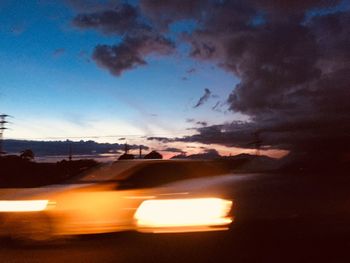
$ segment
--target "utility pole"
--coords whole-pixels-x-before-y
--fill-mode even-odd
[[[142,157],[142,145],[140,145],[139,148],[139,159],[143,158]]]
[[[125,154],[128,154],[129,148],[127,142],[126,142],[124,146],[124,150]]]
[[[69,141],[69,162],[73,161],[72,160],[72,143],[73,142]]]
[[[262,140],[260,138],[260,131],[258,131],[254,133],[254,137],[255,139],[253,143],[255,144],[256,154],[256,156],[260,156],[260,149],[262,144]]]
[[[0,156],[4,154],[5,152],[3,150],[3,140],[4,130],[8,129],[4,126],[8,123],[6,120],[7,116],[8,117],[10,116],[6,114],[0,114]]]

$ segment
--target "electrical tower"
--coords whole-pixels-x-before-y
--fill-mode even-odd
[[[0,114],[0,156],[4,154],[5,152],[3,150],[3,140],[4,130],[8,129],[7,128],[5,125],[9,122],[6,121],[7,116],[8,117],[10,116],[6,114]]]

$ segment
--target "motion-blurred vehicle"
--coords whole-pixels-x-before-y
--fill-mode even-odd
[[[19,189],[0,189],[0,233],[18,239],[39,241],[64,236],[113,232],[129,230],[135,230],[143,232],[179,232],[220,230],[227,229],[233,220],[232,209],[233,204],[232,200],[228,200],[218,192],[207,191],[208,186],[220,181],[218,174],[223,172],[210,162],[188,161],[140,161],[120,161],[99,167],[63,184],[37,188]]]

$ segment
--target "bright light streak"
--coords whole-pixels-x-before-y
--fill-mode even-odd
[[[48,200],[27,200],[23,201],[0,201],[0,212],[29,212],[42,211],[46,208],[48,204]]]
[[[135,217],[138,227],[153,228],[182,227],[191,227],[222,226],[230,224],[232,221],[228,214],[232,206],[232,201],[220,199],[221,198],[197,198],[193,199],[178,199],[150,200],[144,201],[135,213]]]

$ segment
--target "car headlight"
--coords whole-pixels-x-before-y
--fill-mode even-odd
[[[19,200],[21,201],[13,200],[9,201],[5,200],[1,201],[0,202],[0,212],[32,212],[41,211],[45,210],[49,202],[48,200]]]
[[[216,198],[196,198],[192,199],[180,199],[148,200],[143,202],[137,210],[134,217],[135,217],[138,227],[143,228],[149,228],[194,227],[224,226],[229,224],[233,221],[228,215],[232,206],[232,201]]]

